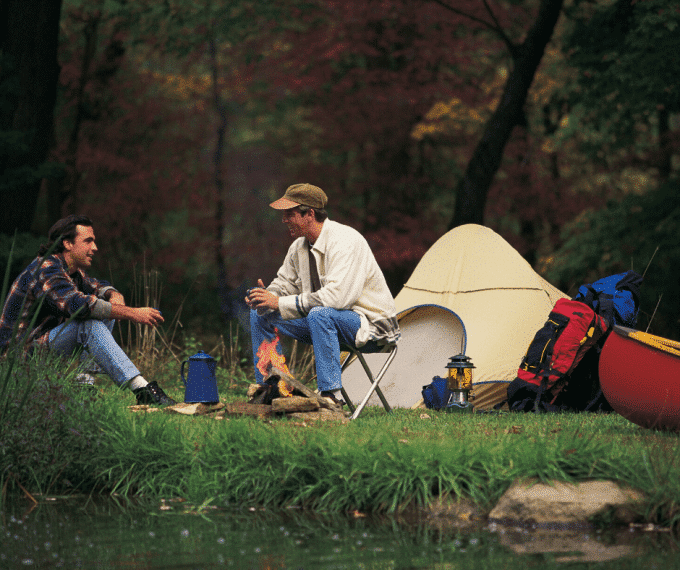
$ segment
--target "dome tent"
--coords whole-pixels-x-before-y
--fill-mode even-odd
[[[475,367],[473,379],[473,403],[477,409],[489,409],[505,398],[507,386],[515,377],[517,369],[537,330],[542,327],[556,301],[567,296],[536,273],[514,248],[492,230],[483,226],[469,224],[455,228],[443,236],[427,251],[395,300],[402,328],[402,334],[397,355],[380,385],[389,403],[396,406],[415,406],[422,400],[422,386],[428,384],[435,375],[444,376],[449,358],[461,352],[470,357]],[[343,374],[343,384],[353,402],[365,393],[368,383],[359,364],[353,362]],[[375,362],[370,366],[378,368],[381,355],[369,355]],[[429,330],[429,340],[424,343],[423,330]],[[368,404],[380,405],[374,395]],[[443,310],[449,315],[445,320]]]

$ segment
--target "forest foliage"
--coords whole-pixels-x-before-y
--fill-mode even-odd
[[[381,0],[233,0],[101,1],[63,0],[59,28],[59,74],[53,143],[47,163],[61,165],[42,185],[29,245],[61,214],[86,211],[95,221],[100,250],[97,269],[118,283],[130,278],[132,266],[161,268],[166,281],[167,303],[176,305],[186,298],[188,314],[218,314],[216,303],[231,317],[240,286],[272,278],[289,244],[277,215],[266,206],[290,184],[309,180],[328,192],[330,217],[354,226],[366,235],[396,294],[422,255],[448,228],[456,207],[458,185],[503,96],[520,48],[546,0]],[[492,181],[484,209],[484,223],[506,238],[533,266],[564,291],[599,276],[630,267],[643,270],[659,246],[645,277],[643,311],[650,315],[661,297],[650,331],[680,339],[680,249],[672,243],[680,222],[677,200],[680,84],[680,8],[671,0],[572,0],[564,5]],[[0,153],[12,153],[19,143],[3,123]],[[11,192],[7,175],[2,176],[3,193]]]

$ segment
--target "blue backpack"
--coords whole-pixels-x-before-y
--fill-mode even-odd
[[[579,287],[579,292],[573,299],[584,303],[591,307],[594,311],[606,320],[610,326],[621,325],[631,328],[635,327],[637,320],[640,298],[640,292],[639,288],[643,280],[642,276],[634,271],[627,272],[608,276],[590,284],[585,284]]]
[[[439,410],[445,408],[449,402],[451,395],[451,391],[448,389],[447,378],[436,376],[432,379],[432,383],[422,388],[422,393],[425,405],[429,409]]]

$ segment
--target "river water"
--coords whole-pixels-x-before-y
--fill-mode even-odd
[[[668,533],[626,529],[615,532],[576,531],[566,532],[491,527],[461,528],[444,519],[406,523],[390,517],[372,518],[357,513],[349,516],[312,515],[298,511],[232,510],[205,507],[201,509],[182,503],[123,504],[112,499],[71,498],[47,498],[35,507],[26,500],[4,505],[0,515],[0,569],[38,568],[97,569],[195,569],[218,568],[260,569],[408,569],[425,568],[448,569],[523,569],[529,567],[554,568],[680,569],[680,556],[675,543]]]

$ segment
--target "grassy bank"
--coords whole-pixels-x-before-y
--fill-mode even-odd
[[[646,520],[664,525],[676,524],[680,517],[680,484],[676,476],[680,463],[677,435],[660,433],[637,427],[618,415],[568,414],[551,415],[495,414],[454,415],[420,410],[398,410],[388,415],[381,409],[367,409],[358,420],[347,425],[328,423],[307,425],[285,418],[264,421],[250,418],[215,419],[157,413],[132,413],[127,407],[134,402],[132,396],[103,381],[94,399],[73,388],[70,379],[53,381],[62,396],[56,412],[22,432],[36,448],[36,453],[20,455],[5,446],[0,465],[5,492],[53,493],[74,490],[171,499],[180,497],[194,504],[283,507],[295,504],[316,510],[378,512],[391,512],[409,505],[424,505],[441,494],[469,498],[489,509],[515,479],[533,477],[543,480],[581,481],[588,479],[613,479],[647,492],[648,500],[641,513]],[[244,401],[247,384],[243,372],[240,379],[222,377],[219,386],[222,399]],[[179,400],[184,392],[180,384],[167,378],[168,391]],[[48,461],[45,442],[60,439],[58,450],[52,446]],[[55,413],[59,419],[58,438],[53,437]],[[47,409],[53,404],[45,399],[38,408]],[[12,445],[25,449],[18,435]]]
[[[516,478],[532,477],[573,481],[595,478],[619,480],[650,493],[646,519],[670,524],[680,503],[680,485],[675,477],[680,459],[676,436],[656,434],[637,428],[619,416],[568,415],[542,416],[508,414],[461,416],[429,412],[430,418],[421,418],[422,411],[398,410],[391,416],[377,410],[348,425],[329,424],[307,427],[286,419],[269,422],[240,418],[221,421],[156,414],[134,415],[112,402],[102,403],[109,431],[96,450],[96,480],[110,490],[167,497],[181,496],[196,504],[211,500],[224,504],[283,506],[302,505],[314,509],[376,511],[394,511],[409,503],[424,504],[441,493],[468,498],[489,508]]]

